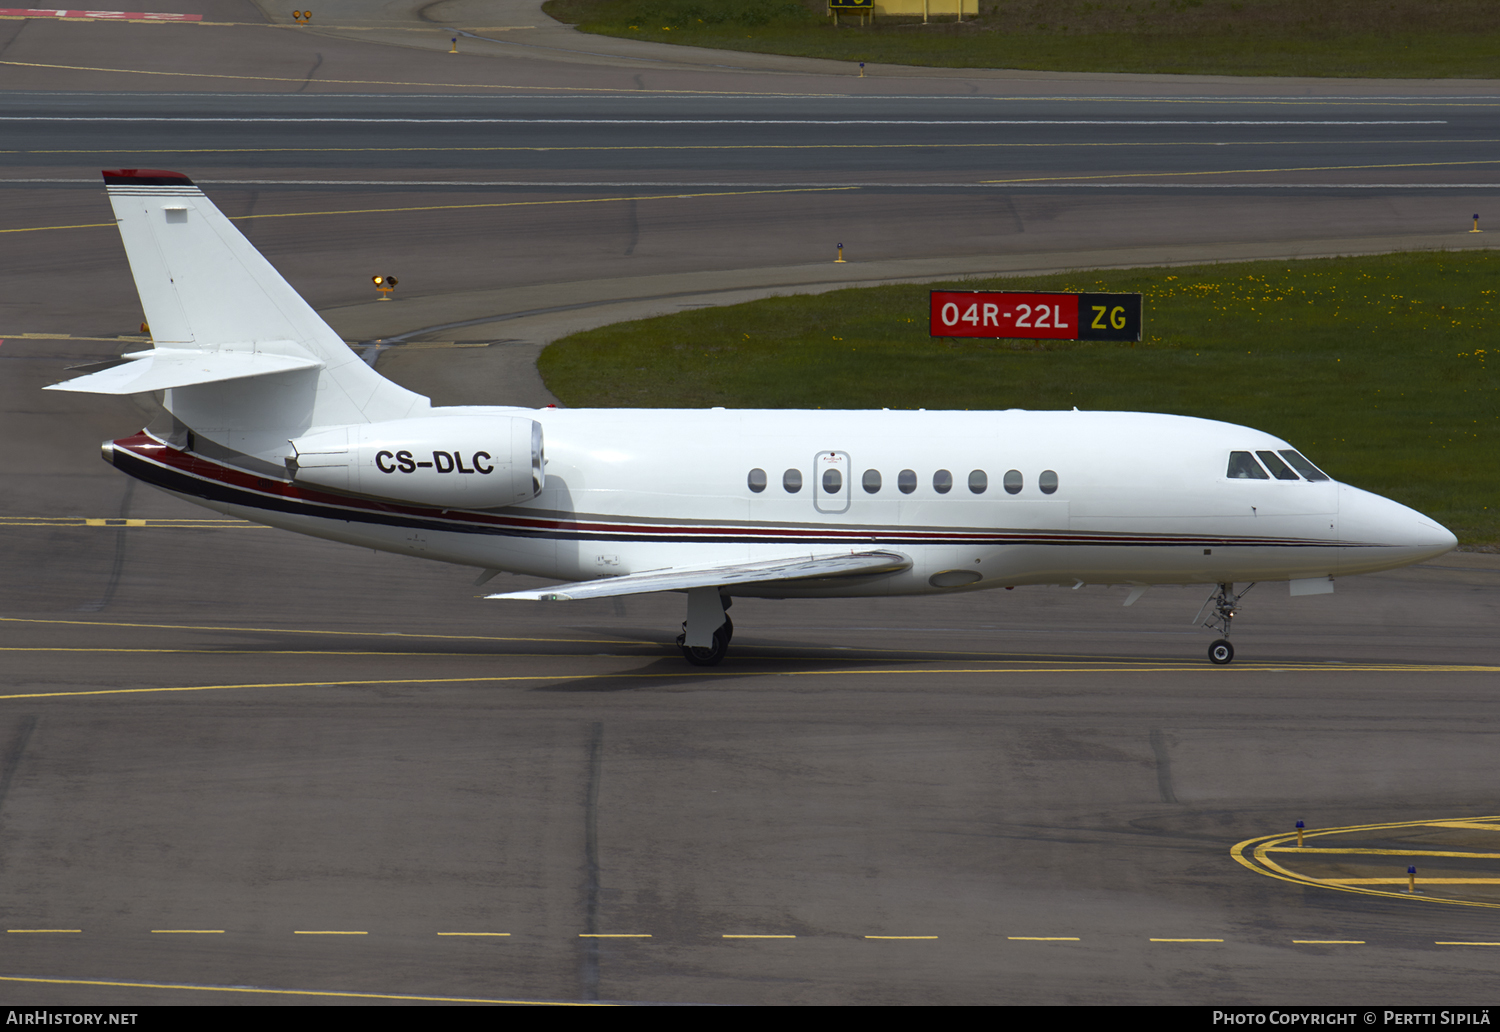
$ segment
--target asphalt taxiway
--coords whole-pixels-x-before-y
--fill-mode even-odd
[[[1192,618],[1208,589],[1155,589],[1126,610],[1123,589],[1021,589],[933,600],[737,602],[735,650],[721,668],[686,668],[670,644],[683,610],[676,595],[553,605],[485,602],[473,572],[240,525],[130,482],[98,460],[97,443],[141,427],[148,405],[40,391],[74,366],[127,348],[140,317],[119,243],[106,223],[103,191],[79,180],[146,155],[110,121],[16,135],[2,168],[5,296],[0,302],[0,484],[0,653],[0,996],[12,1003],[350,1002],[404,999],[773,1003],[1485,1003],[1497,961],[1495,827],[1500,556],[1460,552],[1402,571],[1340,581],[1334,595],[1294,599],[1266,584],[1245,599],[1231,668],[1210,668]],[[527,362],[539,344],[588,321],[795,287],[1000,270],[1254,255],[1291,239],[1315,254],[1470,242],[1438,216],[1492,195],[1494,180],[1449,178],[1415,190],[1360,172],[1362,187],[1223,193],[1217,234],[1185,191],[1110,194],[1119,218],[1067,232],[1069,199],[1010,197],[1037,243],[956,235],[965,207],[898,184],[902,169],[863,162],[892,192],[861,195],[870,214],[899,221],[903,204],[922,212],[863,270],[805,259],[832,224],[805,230],[831,195],[797,192],[759,209],[750,194],[626,203],[434,210],[441,205],[598,199],[606,167],[584,152],[472,162],[485,187],[432,186],[433,170],[372,152],[309,162],[306,126],[267,123],[252,141],[267,156],[205,157],[197,177],[233,217],[357,210],[358,215],[243,218],[239,224],[352,341],[389,340],[377,367],[443,401],[547,401]],[[2,115],[54,114],[103,75],[3,65]],[[28,26],[29,62],[81,64],[104,33],[216,32],[172,27]],[[414,80],[440,53],[332,37],[318,44],[351,80],[380,53],[385,77]],[[801,66],[755,71],[658,70],[700,87],[713,75],[768,92],[844,80]],[[1469,882],[1371,895],[1353,880],[1403,878],[1409,861]],[[173,104],[280,116],[278,98],[192,95]],[[215,55],[154,43],[140,67],[200,72]],[[412,130],[344,124],[313,144],[364,147]],[[400,302],[369,300],[368,272],[420,268]],[[630,84],[615,57],[566,67],[574,83]],[[783,182],[802,162],[749,159],[734,174]],[[691,168],[632,169],[672,185],[716,171],[697,150]],[[220,70],[250,75],[254,46],[228,35]],[[1287,854],[1296,821],[1327,833],[1307,846],[1367,852]],[[164,152],[199,139],[168,122],[143,129]],[[101,115],[153,114],[160,97],[101,101]],[[563,173],[586,186],[504,186],[494,181]],[[1191,148],[1160,148],[1171,171],[1202,171]],[[1466,125],[1432,132],[1414,151],[1452,149]],[[1263,855],[1297,878],[1279,878],[1245,843],[1280,833]],[[887,123],[855,141],[901,143],[907,130]],[[661,146],[682,124],[624,134]],[[450,158],[466,142],[424,125]],[[49,140],[88,154],[39,159]],[[823,130],[763,130],[769,143]],[[208,13],[248,21],[229,0]],[[1276,212],[1300,231],[1256,224]],[[793,239],[765,228],[774,210]],[[494,100],[455,102],[494,115]]]

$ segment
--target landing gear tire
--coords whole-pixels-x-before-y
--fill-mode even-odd
[[[697,666],[716,666],[727,653],[732,630],[727,624],[714,631],[712,646],[707,648],[697,647],[690,647],[685,644],[686,634],[679,635],[676,642],[684,657],[691,664]]]
[[[1221,639],[1214,642],[1208,649],[1208,655],[1211,662],[1216,665],[1227,665],[1234,659],[1234,649],[1231,643],[1225,639]]]

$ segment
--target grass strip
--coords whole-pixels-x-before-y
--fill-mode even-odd
[[[1495,457],[1500,451],[1500,351],[1491,340],[1500,314],[1500,290],[1493,251],[1409,253],[1359,258],[1204,265],[880,287],[776,298],[613,325],[566,337],[545,349],[538,364],[549,389],[568,406],[797,408],[1062,409],[1153,411],[1226,420],[1281,435],[1336,478],[1401,501],[1445,523],[1466,545],[1500,545],[1500,486]],[[941,288],[1137,292],[1144,294],[1145,328],[1141,343],[962,340],[928,336],[927,291]]]
[[[911,9],[910,16],[881,16],[863,28],[848,16],[837,25],[828,17],[826,0],[742,0],[731,5],[702,0],[548,0],[543,11],[586,32],[666,43],[817,58],[911,65],[1123,73],[1400,78],[1492,78],[1500,76],[1500,5],[1490,0],[1211,0],[979,0],[964,0],[968,18],[956,20],[957,0],[928,0],[929,20],[923,24],[920,0],[876,0],[887,9]]]

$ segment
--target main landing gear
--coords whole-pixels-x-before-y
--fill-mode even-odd
[[[677,637],[676,643],[689,663],[698,666],[715,666],[724,658],[733,635],[733,625],[726,611],[732,604],[732,599],[720,594],[718,587],[688,589],[688,617],[683,626],[683,633]]]
[[[1256,585],[1253,581],[1242,591],[1236,594],[1232,583],[1219,583],[1215,592],[1200,609],[1195,622],[1202,616],[1204,611],[1212,607],[1209,617],[1200,625],[1219,633],[1223,636],[1211,644],[1208,650],[1209,661],[1216,665],[1226,665],[1233,660],[1235,652],[1229,638],[1232,623],[1239,601]]]

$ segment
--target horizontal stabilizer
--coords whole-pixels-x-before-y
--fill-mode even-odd
[[[102,174],[154,345],[161,351],[200,351],[214,360],[202,374],[182,379],[167,371],[176,359],[144,369],[105,370],[106,379],[82,378],[58,389],[120,394],[179,387],[163,403],[179,421],[211,438],[227,419],[243,424],[250,417],[262,428],[251,445],[243,436],[238,447],[269,453],[313,426],[336,426],[403,418],[430,410],[430,401],[384,378],[357,356],[221,211],[182,173],[164,170],[115,169]],[[268,380],[255,380],[199,390],[198,385],[317,367],[316,389],[306,393],[310,408]],[[314,359],[321,365],[285,361],[285,357]],[[226,350],[243,354],[223,359]]]
[[[537,590],[491,595],[486,598],[562,601],[704,587],[864,575],[893,572],[910,568],[912,560],[895,552],[873,551],[869,552],[799,556],[697,567],[678,567],[561,585]]]
[[[121,364],[53,385],[44,389],[100,394],[127,395],[242,378],[320,368],[323,364],[314,357],[251,351],[209,351],[158,348],[151,351],[124,355]]]

